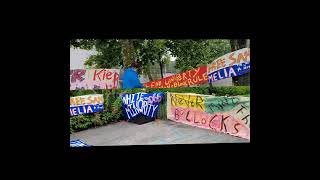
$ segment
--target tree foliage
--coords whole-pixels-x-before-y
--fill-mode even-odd
[[[70,41],[71,47],[90,50],[88,49],[96,48],[97,54],[89,57],[85,64],[96,68],[110,68],[118,66],[125,67],[129,66],[135,59],[139,63],[141,67],[138,71],[138,73],[144,72],[148,75],[149,80],[153,80],[150,71],[150,65],[159,64],[161,75],[162,78],[164,65],[170,61],[169,53],[176,57],[176,68],[182,71],[189,70],[210,63],[216,58],[230,52],[231,49],[229,40],[212,40],[200,39],[196,40],[188,39],[179,40],[161,39],[153,39],[149,40],[145,39],[99,39],[95,40],[91,39],[78,39]]]
[[[95,44],[96,40],[94,39],[74,39],[70,40],[70,47],[74,48],[78,48],[88,50],[92,49]]]
[[[97,68],[110,68],[118,66],[122,67],[126,67],[130,65],[133,61],[137,60],[141,67],[138,70],[139,75],[143,71],[148,75],[149,79],[153,79],[150,73],[150,65],[152,64],[159,63],[162,75],[162,70],[166,61],[162,58],[167,52],[166,44],[166,40],[159,39],[155,40],[133,39],[99,39],[95,40],[89,39],[76,39],[70,41],[70,45],[74,48],[79,48],[89,50],[94,47],[97,52],[97,54],[89,57],[85,64],[86,65]]]
[[[205,65],[211,62],[216,58],[230,52],[230,45],[229,41],[225,40],[202,40],[204,39],[194,40],[188,39],[186,40],[173,40],[167,41],[167,45],[173,55],[177,57],[176,60],[176,67],[182,71],[189,70],[200,66]]]
[[[163,68],[166,62],[164,57],[168,54],[168,49],[166,46],[166,41],[168,40],[158,39],[154,39],[150,40],[144,40],[144,42],[142,43],[140,48],[137,48],[137,49],[139,56],[139,63],[142,64],[143,67],[147,67],[148,68],[150,64],[155,65],[153,64],[158,63],[160,67],[161,75],[162,79],[163,77]]]
[[[124,57],[122,54],[122,45],[120,41],[118,40],[112,39],[108,40],[102,39],[100,39],[95,41],[94,46],[95,44],[95,48],[98,53],[95,55],[91,55],[87,61],[86,60],[85,65],[93,66],[97,68],[111,68],[117,66],[124,66],[123,61]]]

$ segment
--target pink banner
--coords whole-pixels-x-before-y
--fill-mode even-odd
[[[216,132],[221,132],[240,137],[248,139],[250,139],[250,129],[240,120],[238,120],[226,113],[220,113],[210,114],[203,111],[193,109],[189,108],[173,107],[171,107],[168,119],[175,120],[173,121],[179,122],[193,126],[212,130]]]
[[[87,89],[114,89],[118,88],[119,74],[119,69],[88,69],[90,70],[82,69],[76,69],[74,70],[70,70],[70,90]]]
[[[193,126],[212,130],[216,132],[220,132],[250,140],[250,97],[236,96],[231,97],[221,96],[204,95],[191,93],[173,93],[167,92],[167,118],[174,121],[186,124]]]

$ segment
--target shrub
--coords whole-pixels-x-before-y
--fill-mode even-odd
[[[250,86],[232,86],[228,87],[214,87],[210,88],[211,92],[218,96],[223,96],[228,95],[232,96],[239,95],[243,95],[250,94]]]
[[[87,115],[82,115],[74,116],[70,118],[70,130],[71,128],[73,132],[74,131],[86,129],[90,127],[91,127],[92,124],[96,121],[95,116],[95,114],[85,114]]]

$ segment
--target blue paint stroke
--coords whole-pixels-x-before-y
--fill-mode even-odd
[[[73,116],[83,114],[87,114],[99,112],[103,111],[104,107],[104,105],[102,104],[97,104],[93,105],[93,104],[91,105],[86,105],[76,106],[70,107],[70,115]]]
[[[153,118],[155,117],[158,111],[161,102],[164,96],[165,95],[161,92],[149,93],[138,92],[140,93],[130,94],[123,94],[121,95],[122,105],[126,115],[129,120],[139,115],[140,114]]]
[[[247,73],[250,72],[250,62],[245,62],[243,63],[242,63],[227,67],[213,72],[208,74],[208,82],[211,83],[219,80],[228,78],[242,75]]]

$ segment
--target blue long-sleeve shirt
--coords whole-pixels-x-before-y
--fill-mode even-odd
[[[125,89],[139,88],[143,88],[144,87],[140,82],[137,72],[131,68],[127,68],[124,72],[123,76],[121,78],[122,82],[123,80],[123,84],[122,88]]]

